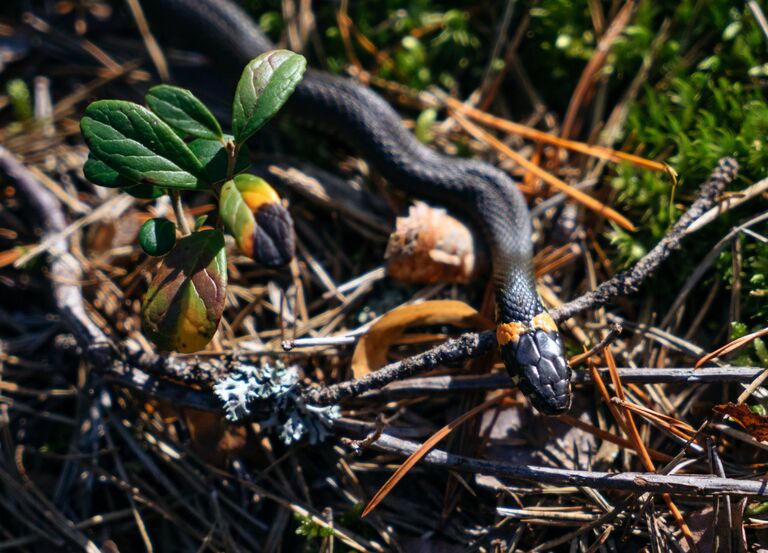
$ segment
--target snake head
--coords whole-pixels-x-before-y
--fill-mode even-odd
[[[535,408],[545,415],[557,415],[565,412],[571,407],[571,370],[566,359],[563,343],[555,324],[547,312],[533,318],[530,324],[513,322],[500,324],[497,329],[497,333],[502,359],[513,380],[520,388]]]

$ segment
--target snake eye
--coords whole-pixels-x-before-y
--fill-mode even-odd
[[[558,415],[567,411],[571,404],[571,387],[570,382],[571,370],[567,363],[562,340],[557,332],[538,330],[531,330],[521,334],[516,341],[502,345],[500,351],[505,365],[511,376],[517,380],[521,389],[535,408],[545,415]]]

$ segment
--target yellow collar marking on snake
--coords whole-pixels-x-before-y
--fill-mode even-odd
[[[501,346],[511,343],[517,343],[521,334],[528,330],[528,326],[523,323],[515,322],[511,322],[509,323],[503,323],[498,325],[496,330],[498,345]]]
[[[557,332],[558,330],[557,326],[554,320],[550,314],[546,312],[542,312],[533,318],[531,324],[532,328],[536,330],[543,330],[549,332]]]
[[[557,328],[556,323],[549,313],[544,312],[535,316],[531,321],[530,325],[518,322],[502,323],[498,325],[496,330],[498,345],[503,346],[509,343],[517,343],[521,335],[526,332],[538,330],[543,330],[549,332],[556,332]]]

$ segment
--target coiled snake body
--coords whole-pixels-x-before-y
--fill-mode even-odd
[[[392,184],[410,195],[431,200],[466,213],[482,232],[491,252],[496,301],[497,334],[501,355],[507,369],[534,406],[544,414],[557,414],[569,409],[571,401],[570,370],[565,358],[563,344],[555,324],[539,300],[532,272],[532,247],[528,209],[523,197],[509,176],[484,162],[453,158],[441,155],[419,142],[402,124],[400,117],[380,96],[354,81],[310,69],[284,108],[288,113],[330,129],[352,146]],[[192,38],[195,44],[223,66],[239,72],[246,63],[259,54],[274,47],[245,12],[228,0],[153,0],[144,4],[150,19]]]

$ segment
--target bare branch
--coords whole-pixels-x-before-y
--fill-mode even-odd
[[[451,470],[457,470],[557,486],[575,486],[599,489],[623,490],[638,493],[666,493],[699,496],[714,496],[731,494],[745,496],[768,497],[768,481],[724,478],[707,475],[666,475],[654,473],[613,473],[567,469],[497,462],[460,456],[435,449],[425,456],[421,462]],[[385,433],[372,445],[374,449],[407,457],[423,444],[398,438]],[[347,419],[341,419],[335,424],[338,428],[358,432],[361,425]]]
[[[661,264],[674,251],[678,249],[687,228],[714,205],[717,197],[729,182],[735,179],[738,172],[738,164],[733,158],[722,158],[708,180],[700,188],[697,198],[686,212],[681,217],[668,234],[647,254],[628,270],[618,274],[601,284],[594,290],[554,310],[551,314],[556,321],[567,319],[578,313],[605,305],[618,296],[628,295],[638,291],[641,285]]]
[[[360,378],[329,386],[310,389],[306,394],[308,401],[321,405],[337,403],[343,399],[361,394],[366,391],[380,388],[391,382],[403,379],[418,373],[427,371],[442,365],[461,362],[469,358],[481,356],[496,347],[496,340],[495,333],[491,331],[480,333],[468,333],[447,341],[440,345],[427,351],[404,360],[390,364],[378,370]]]
[[[366,393],[363,397],[371,399],[382,397],[395,397],[403,395],[420,395],[438,392],[453,392],[475,390],[495,390],[515,387],[507,374],[502,372],[480,375],[450,375],[414,378],[393,382],[382,388]],[[766,370],[758,367],[720,367],[696,369],[684,368],[618,368],[617,370],[622,382],[640,384],[667,383],[695,384],[722,383],[729,382],[747,384]],[[592,380],[589,372],[576,370],[573,377],[574,384],[591,385]],[[608,377],[608,369],[599,370],[604,379]]]

